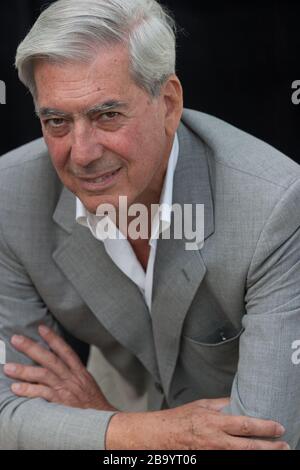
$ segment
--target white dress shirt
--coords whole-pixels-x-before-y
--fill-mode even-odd
[[[171,218],[173,194],[173,180],[178,158],[179,150],[179,144],[177,134],[174,139],[172,150],[170,155],[166,174],[160,199],[160,205],[164,204],[161,210],[157,212],[152,224],[151,231],[151,237],[149,241],[150,251],[146,272],[145,271],[137,258],[131,245],[121,232],[116,227],[117,238],[107,238],[107,233],[103,234],[97,230],[97,225],[100,217],[90,213],[86,209],[78,198],[76,198],[76,221],[80,224],[88,227],[95,238],[103,243],[107,253],[118,268],[136,284],[144,297],[147,307],[151,313],[152,291],[154,267],[156,252],[158,233],[163,232],[169,228],[171,223]]]

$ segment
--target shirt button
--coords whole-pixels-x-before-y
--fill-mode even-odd
[[[161,384],[157,382],[156,381],[155,386],[156,390],[160,392],[161,393],[163,393],[163,388]]]

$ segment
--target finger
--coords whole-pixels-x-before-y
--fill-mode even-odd
[[[203,399],[199,400],[199,405],[207,409],[213,410],[215,411],[219,411],[230,403],[230,398],[226,397],[227,398],[211,399]]]
[[[5,374],[12,378],[19,380],[23,382],[30,382],[45,385],[52,387],[56,386],[59,382],[59,378],[54,374],[50,371],[44,368],[33,366],[26,366],[18,364],[11,363],[4,365],[4,370]]]
[[[81,371],[84,367],[79,357],[71,347],[59,336],[52,330],[44,325],[39,326],[39,332],[41,336],[48,344],[53,351],[62,359],[65,364],[67,364],[70,369],[74,371]]]
[[[280,437],[284,434],[285,430],[279,423],[269,420],[265,420],[243,416],[228,416],[224,415],[223,418],[225,418],[223,421],[222,430],[226,432],[231,435],[238,436],[248,436],[276,438]]]
[[[33,360],[33,361],[47,369],[52,371],[53,373],[62,378],[68,378],[70,375],[70,371],[66,364],[63,363],[55,354],[50,351],[46,350],[44,347],[28,338],[27,337],[14,335],[11,340],[12,344],[16,349],[24,354]]]
[[[42,398],[50,402],[53,401],[54,397],[53,391],[48,387],[43,385],[38,385],[23,383],[14,383],[11,387],[12,392],[16,395],[21,397],[36,398]]]
[[[290,450],[290,446],[286,442],[282,441],[273,441],[275,442],[252,439],[239,438],[235,438],[230,441],[228,448],[231,450]]]

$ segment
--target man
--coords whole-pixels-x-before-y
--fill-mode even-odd
[[[0,158],[0,226],[0,302],[1,338],[7,361],[1,377],[0,447],[20,449],[137,449],[283,449],[296,446],[300,436],[300,403],[297,346],[300,335],[300,229],[300,166],[270,147],[213,117],[182,109],[182,89],[175,72],[175,40],[172,21],[155,0],[60,0],[45,10],[19,48],[16,61],[20,78],[32,92],[45,139],[34,142]],[[109,364],[126,379],[138,397],[147,391],[148,412],[118,411],[105,396],[74,353],[59,336],[61,326],[81,341],[98,346]],[[167,208],[174,204],[204,205],[204,243],[187,250],[188,237],[163,237],[175,224],[175,215]],[[131,209],[137,204],[145,208],[150,221],[145,238],[126,231],[132,221]],[[108,204],[119,213],[113,222],[119,236],[107,238],[104,225]],[[125,197],[131,217],[122,225],[120,196]],[[151,214],[152,206],[159,203],[166,209]]]

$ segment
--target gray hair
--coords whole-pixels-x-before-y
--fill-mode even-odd
[[[36,100],[36,87],[34,79],[34,65],[36,60],[43,60],[55,63],[62,63],[72,61],[82,61],[87,63],[94,59],[101,46],[108,47],[115,44],[127,44],[130,56],[130,72],[135,83],[153,97],[158,96],[162,86],[175,71],[176,55],[176,29],[175,22],[167,11],[155,0],[58,0],[43,11],[28,34],[18,47],[16,57],[16,66],[20,79]]]

